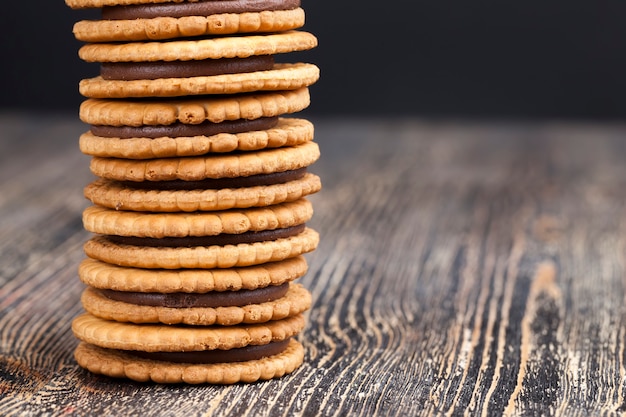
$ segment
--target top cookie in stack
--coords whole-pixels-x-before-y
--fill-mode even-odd
[[[303,346],[294,338],[304,327],[302,313],[311,306],[310,293],[294,281],[306,272],[306,262],[302,255],[316,248],[319,238],[306,224],[314,212],[306,196],[321,190],[320,178],[306,170],[320,157],[310,121],[292,116],[310,105],[309,87],[319,79],[319,68],[309,63],[278,63],[277,55],[314,48],[318,44],[314,35],[300,30],[305,20],[299,0],[218,0],[214,1],[120,0],[65,0],[71,8],[102,8],[102,20],[77,22],[74,28],[76,38],[87,43],[78,50],[82,60],[101,64],[100,76],[80,81],[80,93],[88,98],[80,106],[80,119],[91,127],[80,139],[80,149],[92,158],[90,169],[99,178],[85,188],[85,196],[95,204],[82,214],[85,228],[96,235],[84,246],[88,256],[78,273],[87,286],[82,301],[87,313],[74,321],[73,331],[81,341],[75,355],[80,365],[98,374],[159,382],[228,383],[274,378],[292,371],[303,362]]]

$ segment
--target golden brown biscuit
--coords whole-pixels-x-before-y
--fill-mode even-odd
[[[125,186],[118,182],[103,179],[97,180],[85,187],[84,194],[93,204],[117,210],[161,212],[187,212],[224,210],[236,208],[262,207],[294,201],[317,192],[321,189],[321,181],[317,175],[307,173],[303,178],[279,184],[240,188],[228,188],[212,190],[148,190],[132,188]]]
[[[272,55],[307,50],[317,47],[317,39],[312,33],[296,30],[272,34],[220,37],[191,40],[176,40],[165,42],[96,43],[86,44],[79,49],[79,57],[87,62],[140,62],[197,60],[227,58],[244,58],[256,55]]]
[[[287,260],[242,268],[211,269],[155,270],[121,267],[88,258],[81,262],[78,272],[80,278],[83,283],[94,288],[136,292],[177,293],[177,292],[204,293],[214,291],[225,291],[252,290],[272,285],[280,285],[294,280],[303,276],[307,271],[307,262],[303,256],[298,256]]]
[[[168,125],[178,122],[189,124],[199,124],[206,121],[218,123],[228,120],[249,119],[279,116],[304,110],[310,103],[310,95],[307,87],[296,90],[235,95],[227,97],[213,97],[178,99],[174,99],[154,101],[99,99],[87,99],[80,105],[80,118],[85,123],[95,125],[122,126]]]
[[[159,213],[120,211],[97,206],[91,206],[86,208],[83,213],[83,224],[85,229],[93,233],[105,235],[143,237],[160,239],[166,237],[213,236],[224,234],[238,234],[288,228],[306,223],[313,216],[313,209],[311,203],[303,198],[295,201],[267,207],[209,212],[179,213]]]
[[[101,76],[80,81],[79,92],[84,96],[94,98],[110,98],[173,97],[200,95],[244,93],[259,91],[270,91],[293,90],[312,85],[319,79],[319,70],[315,65],[302,63],[294,64],[276,64],[272,70],[264,71],[183,78],[160,78],[152,80],[105,80]]]
[[[288,348],[280,354],[257,360],[242,362],[206,364],[190,364],[166,362],[140,358],[121,351],[101,348],[83,342],[78,345],[74,355],[79,365],[93,373],[100,374],[116,378],[126,378],[141,382],[151,381],[156,383],[221,384],[234,384],[240,382],[250,383],[260,380],[267,380],[280,377],[292,372],[302,364],[304,357],[304,350],[302,345],[294,339],[290,339]]]
[[[77,338],[85,342],[105,348],[131,351],[154,352],[176,352],[218,350],[226,350],[251,346],[265,345],[271,342],[282,341],[298,334],[305,327],[305,320],[302,314],[275,321],[270,321],[265,323],[236,326],[175,326],[156,324],[139,324],[116,322],[102,319],[85,312],[72,321],[72,330]]]
[[[193,269],[202,268],[210,269],[215,268],[227,268],[257,265],[289,259],[315,250],[319,242],[319,234],[312,229],[306,227],[305,231],[295,236],[271,241],[222,246],[170,247],[152,247],[117,244],[111,242],[100,236],[95,237],[87,241],[84,246],[85,253],[91,258],[115,265],[151,269],[178,269],[189,268]]]
[[[96,290],[89,287],[84,290],[81,300],[84,309],[95,316],[103,319],[121,322],[144,323],[161,323],[171,325],[178,324],[207,326],[212,325],[222,325],[227,326],[245,323],[245,324],[260,323],[287,318],[302,313],[311,307],[311,295],[305,288],[298,284],[291,284],[287,294],[279,299],[258,304],[251,304],[242,306],[176,308],[159,306],[138,305],[109,299]]]
[[[115,377],[125,377],[140,381],[153,381],[163,383],[224,383],[247,382],[276,377],[292,371],[302,363],[303,352],[300,344],[293,339],[305,326],[304,318],[300,315],[266,323],[241,326],[186,326],[182,327],[151,324],[139,324],[121,323],[103,320],[87,313],[76,318],[71,325],[76,337],[83,341],[74,353],[79,365],[93,372]],[[286,349],[268,357],[240,362],[193,363],[189,360],[176,361],[157,359],[144,359],[145,355],[191,354],[210,355],[214,352],[220,356],[233,350],[237,354],[240,349],[271,347],[275,342],[280,345],[287,343]]]
[[[159,17],[148,19],[118,20],[85,20],[77,22],[74,26],[73,31],[76,38],[81,41],[88,42],[118,42],[158,40],[206,35],[224,35],[238,33],[271,32],[280,32],[299,28],[303,26],[305,21],[305,14],[303,8],[297,8],[292,10],[282,10],[240,13],[224,13],[207,16]]]
[[[308,167],[317,161],[320,155],[319,145],[312,141],[291,147],[284,147],[245,153],[227,154],[217,154],[201,157],[175,158],[168,158],[149,160],[132,160],[94,157],[91,162],[90,167],[91,172],[98,177],[120,181],[170,181],[174,180],[191,181],[199,181],[209,179],[247,177],[255,175],[278,173]]]
[[[81,151],[87,155],[128,159],[150,159],[172,157],[197,156],[212,153],[223,153],[235,151],[249,151],[280,147],[295,146],[313,140],[314,136],[314,126],[310,121],[299,118],[279,118],[278,123],[275,127],[267,130],[243,132],[234,134],[224,133],[208,136],[147,138],[143,137],[127,138],[96,136],[89,131],[81,135],[79,142]]]

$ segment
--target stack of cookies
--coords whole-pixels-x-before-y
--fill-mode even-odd
[[[93,204],[83,212],[84,227],[94,235],[85,245],[86,258],[79,267],[79,277],[87,285],[81,300],[86,312],[74,320],[72,330],[81,342],[74,353],[79,365],[95,373],[141,381],[227,384],[271,379],[291,372],[303,363],[304,351],[296,336],[305,328],[304,312],[311,307],[311,293],[295,281],[308,271],[304,254],[317,248],[319,235],[306,225],[314,211],[306,196],[321,190],[320,178],[307,170],[319,157],[319,148],[313,140],[313,124],[295,114],[310,105],[309,86],[316,82],[320,72],[314,64],[285,62],[284,54],[316,47],[316,37],[302,30],[305,15],[298,0],[65,0],[71,8],[101,8],[103,19],[77,22],[73,30],[78,40],[85,42],[78,54],[84,61],[100,63],[101,75],[80,81],[80,93],[87,98],[80,106],[80,119],[91,128],[79,138],[81,151],[92,157],[90,169],[98,178],[85,188],[85,195]]]

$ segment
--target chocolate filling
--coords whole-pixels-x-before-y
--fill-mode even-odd
[[[126,351],[126,353],[146,359],[169,362],[182,363],[204,364],[217,363],[241,362],[261,359],[267,357],[279,354],[286,350],[289,344],[290,338],[282,341],[272,342],[265,345],[249,346],[227,350],[193,351],[181,352],[156,352]]]
[[[159,17],[172,17],[177,18],[187,16],[209,16],[214,14],[255,12],[279,10],[289,10],[294,9],[300,6],[300,0],[212,0],[208,1],[135,5],[117,6],[106,6],[102,8],[102,18],[110,20],[130,20],[143,18],[147,19]]]
[[[284,183],[303,178],[307,171],[307,167],[294,170],[265,174],[252,175],[247,177],[224,178],[210,179],[195,181],[174,180],[168,181],[143,181],[139,182],[127,181],[119,181],[124,187],[145,190],[161,190],[165,191],[192,190],[201,190],[265,186]]]
[[[277,125],[278,121],[278,117],[262,117],[262,118],[250,120],[244,119],[240,119],[232,121],[226,121],[219,123],[206,122],[198,124],[184,124],[179,122],[169,125],[146,125],[138,127],[128,126],[120,126],[92,125],[90,129],[93,135],[103,137],[112,137],[124,139],[133,138],[153,138],[166,137],[173,138],[178,137],[209,136],[221,133],[228,133],[232,134],[253,131],[270,129]]]
[[[282,297],[287,293],[289,286],[288,282],[278,286],[270,286],[253,290],[245,290],[202,293],[152,293],[130,292],[117,291],[105,289],[98,290],[101,294],[110,299],[136,305],[164,307],[171,308],[189,308],[200,307],[207,308],[228,307],[235,306],[239,307],[254,304],[259,304],[272,301]]]
[[[196,61],[169,61],[147,62],[126,62],[102,63],[100,74],[104,80],[151,80],[163,78],[180,78],[254,72],[271,70],[274,65],[274,58],[270,54],[245,58],[229,58],[211,59]]]
[[[303,232],[305,228],[305,224],[279,229],[249,232],[238,234],[221,234],[213,236],[195,236],[154,238],[127,236],[105,235],[106,239],[115,244],[124,245],[155,247],[190,247],[220,245],[218,246],[245,244],[267,241],[273,241],[278,239],[291,237]]]

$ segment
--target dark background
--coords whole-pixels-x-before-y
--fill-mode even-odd
[[[429,0],[395,2],[304,0],[303,6],[307,12],[307,30],[317,35],[320,47],[313,51],[294,55],[294,59],[316,63],[322,69],[322,78],[312,89],[312,105],[306,112],[332,116],[374,115],[493,118],[537,118],[626,120],[626,1],[576,0],[492,0]],[[0,107],[13,109],[76,110],[82,98],[76,93],[79,79],[95,75],[97,66],[80,62],[76,53],[81,44],[74,40],[71,30],[74,20],[97,17],[96,11],[72,11],[60,0],[4,2],[0,20],[3,30],[1,53],[4,74]]]

